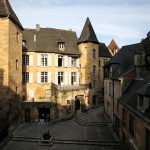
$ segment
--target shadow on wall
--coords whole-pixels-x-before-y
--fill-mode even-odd
[[[4,70],[0,69],[0,142],[4,140],[5,137],[9,134],[20,124],[21,120],[21,96],[11,89],[10,87],[6,86],[3,85],[4,77]],[[11,77],[10,78],[11,80]]]

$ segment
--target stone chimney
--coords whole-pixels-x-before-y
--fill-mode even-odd
[[[38,24],[36,24],[36,31],[39,32],[40,30],[40,25]]]

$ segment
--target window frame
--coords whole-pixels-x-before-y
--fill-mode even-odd
[[[77,83],[77,73],[75,72],[71,72],[71,84],[74,85],[72,84]]]
[[[41,66],[48,66],[48,54],[41,54]]]
[[[48,83],[48,72],[41,72],[41,77],[40,80],[41,78],[41,83]]]
[[[23,65],[29,65],[29,61],[30,61],[29,55],[23,55]]]
[[[58,72],[58,85],[62,85],[60,84],[64,82],[64,72]]]
[[[23,72],[23,83],[29,83],[29,72]]]
[[[96,65],[93,65],[93,75],[96,75]]]
[[[92,52],[93,59],[97,58],[96,57],[96,50],[94,48]]]

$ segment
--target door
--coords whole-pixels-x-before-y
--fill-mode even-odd
[[[44,122],[50,122],[50,108],[39,108],[39,121]]]
[[[25,111],[25,122],[30,122],[30,108],[26,108]]]

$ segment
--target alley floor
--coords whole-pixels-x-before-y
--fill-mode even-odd
[[[119,144],[119,140],[114,132],[110,123],[109,120],[105,114],[103,110],[103,106],[97,108],[89,110],[88,113],[82,114],[84,113],[79,113],[76,117],[70,120],[62,122],[56,124],[46,123],[26,123],[19,126],[15,131],[11,140],[3,149],[4,150],[81,150],[79,149],[86,150],[112,150],[114,146],[120,145]],[[54,137],[51,143],[52,144],[42,144],[41,140],[43,133],[48,132]]]

